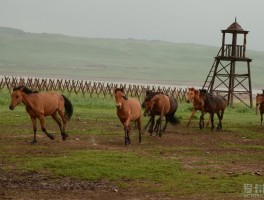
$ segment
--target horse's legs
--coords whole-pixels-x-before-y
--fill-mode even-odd
[[[204,126],[204,114],[203,111],[200,117],[200,120],[199,125],[201,130]]]
[[[217,127],[217,131],[218,130],[222,129],[222,126],[221,119],[222,121],[220,113],[218,111],[217,114],[219,122]]]
[[[225,109],[224,111],[224,108],[221,112],[221,114],[218,113],[219,124],[217,128],[221,130],[222,128],[222,121]]]
[[[39,118],[41,126],[41,130],[51,139],[54,140],[54,139],[53,135],[47,132],[45,127],[44,124],[44,116],[42,115],[40,115]]]
[[[155,123],[155,115],[153,115],[153,117],[152,115],[150,119],[151,123],[148,131],[150,134],[151,136],[153,132],[153,128]]]
[[[167,127],[167,125],[169,121],[167,116],[165,116],[166,119],[165,124],[162,130],[164,133]]]
[[[63,126],[59,125],[62,123],[60,122],[60,124],[57,122],[61,129],[61,135],[64,142],[68,136],[68,135],[65,131],[66,123],[66,119],[63,111],[62,110],[58,110],[58,112],[62,120],[63,124]],[[57,120],[61,121],[59,119]],[[56,118],[55,120],[57,121]]]
[[[214,130],[215,126],[214,125],[214,113],[210,113],[211,125],[211,130]]]
[[[148,123],[145,125],[144,130],[146,130],[152,120],[152,116],[153,117],[152,115],[149,119]]]
[[[123,125],[124,125],[125,137],[125,145],[130,144],[131,144],[130,138],[129,135],[129,129],[130,131],[129,122],[130,124],[129,120],[126,120]]]
[[[159,125],[159,119],[160,119],[159,117],[156,121],[156,122],[154,129],[155,133],[156,131],[156,135],[158,133]],[[154,127],[154,124],[153,125]]]
[[[191,115],[187,124],[187,126],[189,126],[191,122],[191,120],[193,117],[193,116],[197,110],[194,108]]]
[[[57,114],[58,113],[56,113],[52,115],[52,117],[57,123],[60,129],[63,141],[64,141],[67,139],[65,138],[69,136],[64,132],[64,127],[63,129],[64,125],[63,127],[61,121],[59,118]]]
[[[31,144],[35,144],[37,142],[36,137],[37,128],[36,123],[36,118],[35,117],[31,117],[32,122],[33,126],[33,130],[34,134],[33,141],[32,139]]]
[[[157,129],[159,136],[159,137],[163,137],[162,136],[161,128],[163,115],[161,114],[158,120],[157,121],[158,126]]]
[[[57,115],[57,113],[56,113],[52,115],[52,118],[55,120],[59,127],[62,134],[63,130],[62,123],[61,122]]]

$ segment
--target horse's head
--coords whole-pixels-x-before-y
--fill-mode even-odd
[[[257,106],[262,102],[264,101],[264,95],[262,94],[257,93],[256,98],[256,106]]]
[[[145,102],[145,107],[144,116],[151,116],[154,108],[155,105],[156,107],[158,100],[159,102],[160,96],[160,94],[158,94],[156,95],[151,98],[146,98],[144,104]]]
[[[9,107],[10,110],[14,110],[15,107],[20,104],[20,103],[23,99],[22,95],[22,91],[20,90],[14,90],[12,94],[11,95],[11,101]]]
[[[144,116],[150,116],[151,115],[151,111],[153,107],[153,101],[150,100],[152,99],[148,99],[146,98],[144,102],[145,107]]]
[[[199,100],[202,107],[204,107],[205,102],[207,99],[207,90],[203,89],[200,89],[199,92]]]
[[[127,100],[127,98],[124,93],[124,89],[122,88],[116,88],[114,92],[115,93],[115,97],[116,105],[117,109],[121,109],[122,108],[122,104],[124,100]]]
[[[195,92],[196,90],[192,87],[193,88],[188,88],[187,97],[187,103],[188,103],[192,102],[195,96]]]

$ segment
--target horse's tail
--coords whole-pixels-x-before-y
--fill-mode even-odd
[[[70,119],[73,113],[73,106],[69,99],[67,98],[63,95],[62,96],[64,99],[65,115],[66,115],[68,120]]]
[[[172,114],[167,115],[168,122],[170,122],[170,123],[175,125],[180,123],[180,120],[173,114],[175,113],[170,113]]]

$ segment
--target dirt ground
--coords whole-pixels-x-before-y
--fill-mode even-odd
[[[46,136],[38,131],[38,142],[36,145],[44,145],[49,148],[42,149],[32,148],[30,142],[33,136],[30,132],[31,128],[31,124],[27,124],[24,128],[29,128],[29,134],[10,134],[7,129],[11,127],[5,127],[5,133],[1,129],[0,140],[0,144],[7,147],[12,146],[12,148],[4,148],[2,154],[4,158],[0,164],[0,199],[95,199],[165,199],[240,199],[238,198],[226,198],[219,196],[210,197],[199,194],[186,197],[170,197],[165,194],[147,192],[140,188],[140,183],[132,181],[131,185],[139,185],[136,187],[124,188],[120,188],[114,183],[106,180],[90,181],[80,179],[65,177],[56,177],[50,173],[30,172],[17,170],[16,163],[5,162],[8,156],[17,155],[19,156],[36,155],[34,156],[59,153],[66,151],[92,149],[114,150],[125,151],[129,148],[133,151],[136,149],[142,149],[142,152],[153,144],[159,147],[160,154],[167,158],[176,159],[187,169],[197,170],[197,173],[203,173],[208,174],[214,178],[215,173],[233,176],[244,174],[252,174],[252,176],[264,176],[264,160],[256,160],[254,163],[247,159],[241,163],[234,159],[227,160],[224,164],[213,161],[215,156],[232,155],[242,156],[263,155],[264,149],[255,149],[239,148],[240,145],[264,145],[264,139],[249,139],[245,137],[241,137],[240,133],[225,131],[203,132],[199,130],[194,123],[191,127],[187,127],[183,124],[175,126],[169,125],[167,130],[162,138],[150,136],[145,132],[142,139],[142,144],[136,144],[137,138],[137,134],[133,134],[132,139],[133,144],[129,147],[124,146],[123,136],[118,136],[104,137],[88,134],[72,134],[65,142],[61,141],[59,134],[55,134],[56,137],[54,141],[49,140]],[[89,122],[84,123],[81,119],[69,124],[69,129],[73,129],[73,126],[78,126],[79,129],[87,129]],[[190,153],[194,149],[199,150],[199,157]],[[122,126],[113,124],[112,128],[117,130],[122,129]],[[168,147],[183,147],[173,151],[168,151]],[[217,172],[207,170],[211,167],[218,169]],[[91,122],[96,126],[101,126],[100,122]],[[236,144],[234,147],[224,144]],[[264,133],[264,130],[260,128],[259,131]],[[206,163],[198,166],[197,163]],[[7,171],[6,168],[11,169]]]

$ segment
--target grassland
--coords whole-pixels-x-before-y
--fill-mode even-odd
[[[217,54],[220,47],[213,47],[191,44],[178,44],[159,41],[153,41],[126,39],[125,40],[111,39],[99,39],[71,37],[63,35],[48,34],[46,33],[41,34],[27,33],[20,30],[7,28],[0,28],[0,74],[4,75],[62,77],[96,80],[121,81],[141,82],[165,84],[179,85],[198,86],[202,85]],[[247,56],[253,59],[251,67],[253,88],[261,89],[263,85],[262,76],[264,68],[264,52],[248,51]],[[219,30],[219,46],[221,43],[221,34]]]
[[[148,136],[147,130],[144,132],[142,145],[137,145],[137,132],[133,130],[131,147],[124,147],[124,140],[123,129],[116,116],[114,100],[110,97],[102,98],[94,98],[66,94],[74,104],[74,116],[68,124],[67,129],[70,136],[68,140],[64,142],[60,138],[57,125],[48,117],[46,121],[47,129],[55,134],[55,141],[51,141],[38,130],[38,143],[34,146],[28,144],[33,137],[30,119],[26,113],[24,106],[19,106],[13,111],[8,110],[9,95],[6,89],[0,92],[1,97],[0,102],[0,146],[1,150],[0,181],[0,196],[7,198],[11,197],[29,199],[37,196],[43,199],[49,198],[58,199],[80,199],[84,198],[103,199],[205,199],[242,199],[245,193],[243,184],[259,185],[263,184],[264,165],[264,128],[259,126],[260,117],[256,115],[255,111],[238,104],[233,109],[228,108],[225,114],[223,122],[223,131],[210,131],[209,127],[201,131],[198,127],[198,120],[199,114],[197,113],[190,127],[186,127],[187,121],[191,113],[192,105],[183,102],[179,104],[177,115],[181,121],[180,125],[170,126],[162,138]],[[147,118],[143,118],[143,124],[147,123]],[[91,185],[89,188],[85,183]],[[5,190],[1,192],[1,188]]]

